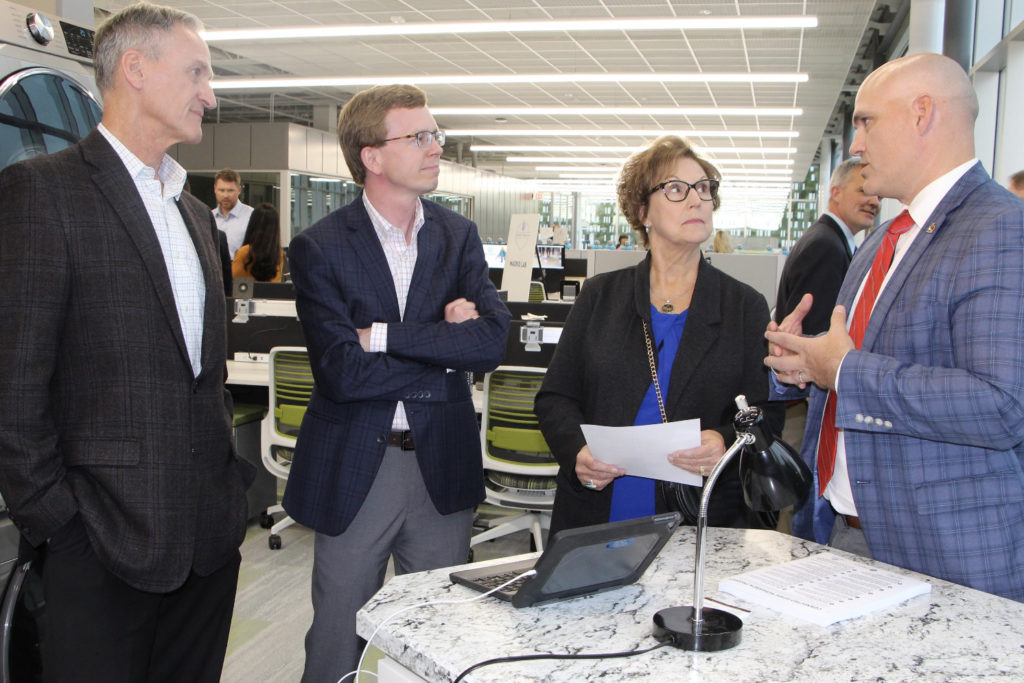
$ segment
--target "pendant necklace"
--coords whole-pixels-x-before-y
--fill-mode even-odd
[[[659,310],[664,313],[673,313],[676,309],[671,300],[675,299],[689,291],[689,286],[681,292],[668,298],[664,298],[664,303],[660,305]],[[661,297],[657,295],[652,286],[651,289],[652,298],[656,299],[660,299]]]

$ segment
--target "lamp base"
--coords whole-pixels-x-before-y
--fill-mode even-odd
[[[728,649],[740,643],[741,639],[742,620],[731,613],[713,608],[703,607],[702,612],[703,622],[698,626],[694,620],[695,609],[691,605],[664,609],[657,612],[653,618],[655,624],[654,637],[662,642],[670,639],[675,647],[686,650],[711,652]]]

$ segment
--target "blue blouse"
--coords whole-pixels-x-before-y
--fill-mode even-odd
[[[658,355],[658,376],[663,398],[668,396],[670,375],[688,315],[688,309],[677,315],[662,313],[651,304],[652,340]],[[609,521],[631,519],[655,514],[655,480],[626,475],[614,480]],[[650,385],[642,401],[633,424],[638,425],[656,424],[662,422],[653,381]]]

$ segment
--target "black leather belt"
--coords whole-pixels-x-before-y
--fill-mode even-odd
[[[391,431],[388,440],[388,445],[398,447],[406,451],[411,451],[415,450],[415,446],[412,431]]]

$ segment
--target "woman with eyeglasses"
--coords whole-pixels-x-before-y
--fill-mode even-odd
[[[672,451],[667,457],[673,465],[706,478],[736,438],[731,419],[737,411],[733,398],[743,393],[751,404],[763,404],[769,425],[778,434],[784,418],[782,405],[768,403],[768,373],[762,362],[767,350],[763,332],[770,318],[767,303],[759,292],[714,268],[701,257],[701,246],[713,232],[713,211],[719,207],[719,172],[683,139],[667,135],[631,157],[623,167],[618,186],[619,206],[649,255],[637,266],[588,278],[569,315],[534,407],[546,440],[560,465],[551,531],[677,510],[690,525],[696,521],[701,488],[635,477],[614,464],[595,460],[581,430],[581,424],[624,426],[693,419],[700,421],[700,446]],[[709,525],[764,529],[774,526],[774,518],[747,510],[739,483],[737,457],[723,473],[710,499]]]

